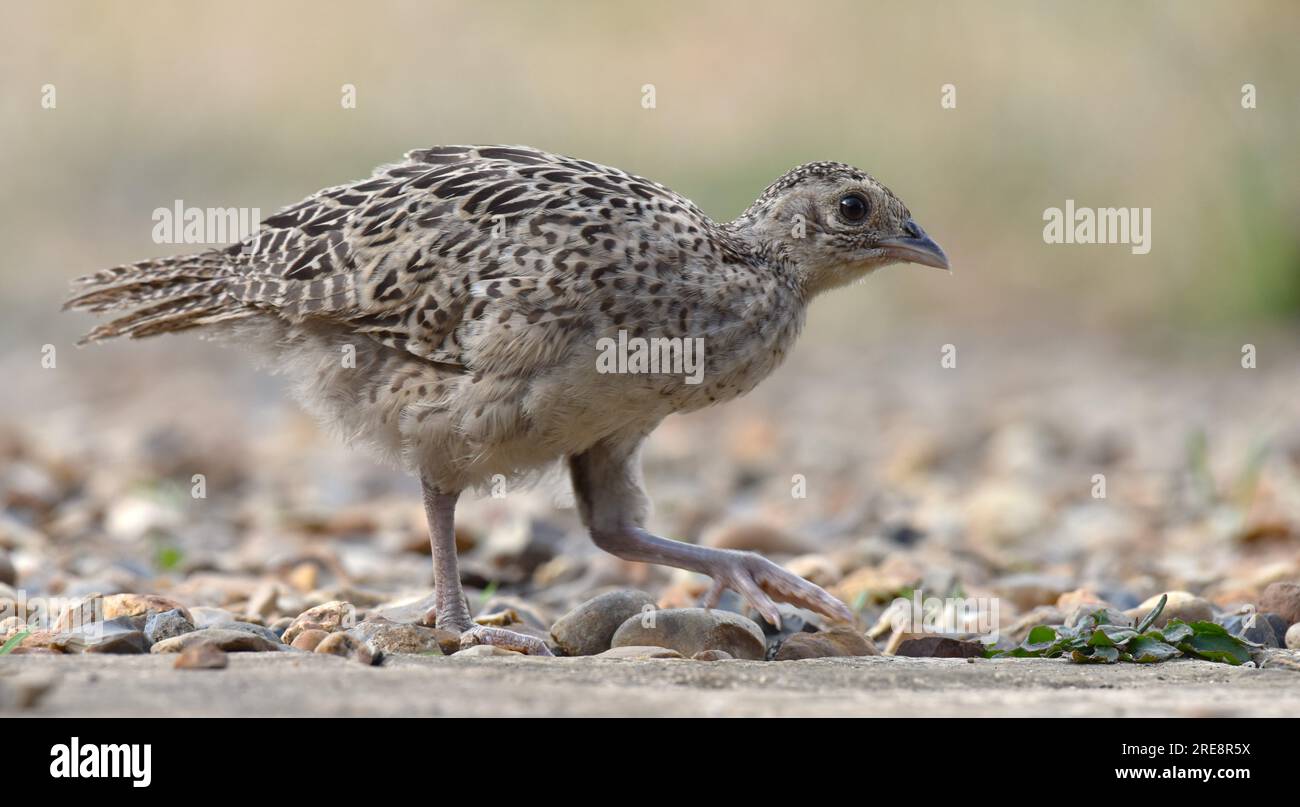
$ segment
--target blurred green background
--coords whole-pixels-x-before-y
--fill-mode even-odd
[[[1300,11],[1294,3],[943,3],[781,2],[559,3],[316,2],[6,3],[0,43],[0,153],[3,310],[11,326],[66,327],[49,316],[72,276],[121,262],[183,250],[151,242],[151,211],[181,198],[189,205],[260,207],[264,216],[320,188],[360,177],[411,148],[444,143],[524,143],[613,165],[665,182],[722,219],[738,214],[769,181],[799,162],[830,158],[861,165],[896,191],[954,259],[952,279],[924,269],[897,269],[823,303],[813,320],[816,335],[865,340],[906,323],[1001,327],[1027,320],[1054,328],[1219,329],[1294,322],[1300,310],[1300,169],[1295,136],[1300,127]],[[1140,257],[1123,246],[1049,246],[1042,243],[1042,212],[1071,198],[1082,206],[1152,207],[1153,249]],[[1257,85],[1258,109],[1241,108],[1241,85]],[[357,86],[357,109],[340,107],[341,85]],[[41,109],[41,86],[57,87],[57,110]],[[957,109],[940,108],[940,87],[957,87]],[[644,84],[655,84],[657,108],[641,107]]]

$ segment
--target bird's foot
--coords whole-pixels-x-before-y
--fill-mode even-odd
[[[460,648],[464,649],[477,645],[490,645],[535,656],[550,656],[554,655],[543,641],[535,637],[500,628],[480,625],[474,625],[460,633]]]
[[[726,549],[710,559],[704,572],[713,578],[714,583],[702,600],[703,607],[711,608],[716,606],[724,590],[731,589],[742,596],[772,625],[779,627],[781,623],[775,600],[811,610],[837,621],[851,622],[854,616],[847,606],[818,586],[790,572],[757,554]]]

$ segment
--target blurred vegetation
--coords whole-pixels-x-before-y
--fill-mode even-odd
[[[9,253],[0,273],[8,322],[45,322],[71,276],[120,262],[177,250],[151,242],[151,210],[180,199],[197,206],[259,206],[264,215],[324,186],[352,179],[414,147],[457,142],[522,142],[619,166],[678,188],[720,219],[735,215],[773,178],[800,161],[834,158],[863,166],[895,190],[953,257],[955,276],[901,268],[824,306],[823,317],[858,339],[916,317],[950,326],[1005,325],[1027,317],[1054,324],[1194,330],[1300,318],[1300,163],[1297,156],[1300,7],[1276,2],[1035,4],[1011,3],[716,2],[610,3],[232,2],[217,4],[148,0],[127,5],[84,2],[9,4],[0,41],[6,63],[0,74],[0,164],[8,190],[0,201],[0,232]],[[1070,199],[1082,206],[1152,207],[1153,250],[1133,256],[1126,246],[1049,246],[1042,242],[1042,211]],[[1258,88],[1258,109],[1241,109],[1241,85]],[[40,109],[41,86],[57,87],[57,110]],[[341,85],[357,86],[357,109],[340,108]],[[957,86],[957,109],[940,108],[940,87]],[[641,107],[644,84],[655,84],[657,108]]]

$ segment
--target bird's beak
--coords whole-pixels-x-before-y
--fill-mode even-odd
[[[950,270],[948,259],[944,251],[914,220],[909,218],[904,227],[906,235],[879,241],[878,245],[884,249],[887,256],[896,260],[929,266],[945,270]]]

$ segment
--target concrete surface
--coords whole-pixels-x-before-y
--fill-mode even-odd
[[[393,657],[373,668],[332,656],[288,652],[231,654],[227,670],[172,670],[173,656],[0,657],[0,703],[8,704],[4,716],[290,716],[615,716],[893,716],[1202,716],[1217,715],[1300,716],[1300,672],[1289,669],[1250,669],[1183,659],[1159,665],[1084,666],[1060,660],[962,660],[877,657],[776,662],[653,660],[415,657]],[[48,684],[50,688],[32,707],[16,710],[14,693]]]

